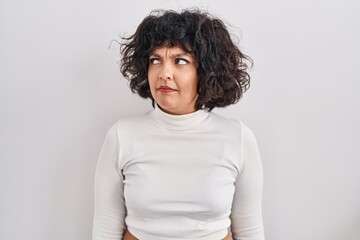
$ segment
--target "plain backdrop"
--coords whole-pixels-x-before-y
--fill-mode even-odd
[[[229,24],[231,33],[237,35],[241,49],[254,59],[251,87],[239,104],[215,112],[241,120],[251,128],[257,137],[261,152],[264,170],[263,214],[267,240],[360,240],[360,234],[360,82],[360,2],[356,0],[341,0],[208,1],[177,1],[63,0],[52,1],[0,0],[0,240],[91,240],[93,209],[93,184],[96,161],[107,129],[121,117],[140,114],[151,109],[151,103],[131,93],[124,79],[119,72],[119,36],[133,33],[136,27],[151,10],[156,8],[175,9],[196,6],[209,11]]]

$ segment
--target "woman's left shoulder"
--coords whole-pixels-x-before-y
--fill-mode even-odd
[[[226,117],[216,113],[211,113],[213,121],[218,125],[223,127],[222,128],[225,130],[231,131],[233,133],[240,133],[243,137],[246,136],[251,138],[255,138],[254,134],[250,127],[240,119],[237,119]]]
[[[242,121],[237,119],[226,117],[217,113],[212,112],[211,114],[212,118],[215,123],[228,128],[241,130],[243,126],[244,125]]]

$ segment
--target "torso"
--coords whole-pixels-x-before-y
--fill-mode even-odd
[[[224,233],[231,224],[230,217],[237,177],[242,168],[241,155],[242,128],[239,122],[227,119],[213,113],[199,112],[186,118],[176,118],[172,116],[167,116],[156,110],[135,118],[123,119],[117,124],[119,150],[118,154],[117,169],[123,177],[124,189],[124,197],[127,211],[126,224],[130,229],[137,228],[139,232],[133,232],[140,240],[149,239],[153,236],[160,235],[169,238],[203,236],[207,236],[211,239],[224,240],[230,240],[230,236],[225,238]],[[124,236],[126,240],[138,240],[128,233]],[[166,225],[166,229],[161,228]]]

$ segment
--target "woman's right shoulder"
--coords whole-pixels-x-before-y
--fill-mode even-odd
[[[111,125],[109,131],[120,133],[128,132],[137,131],[144,127],[145,126],[147,126],[150,119],[150,117],[149,112],[147,112],[142,114],[138,115],[123,117],[119,119]]]

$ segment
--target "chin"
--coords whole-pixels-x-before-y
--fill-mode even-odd
[[[159,102],[157,101],[155,102],[159,105],[158,106],[162,107],[160,108],[164,110],[168,110],[170,111],[172,109],[176,109],[176,105],[168,102],[160,101]]]
[[[174,108],[173,108],[169,106],[158,104],[158,105],[161,109],[163,111],[167,113],[174,114],[173,111],[174,113]]]

